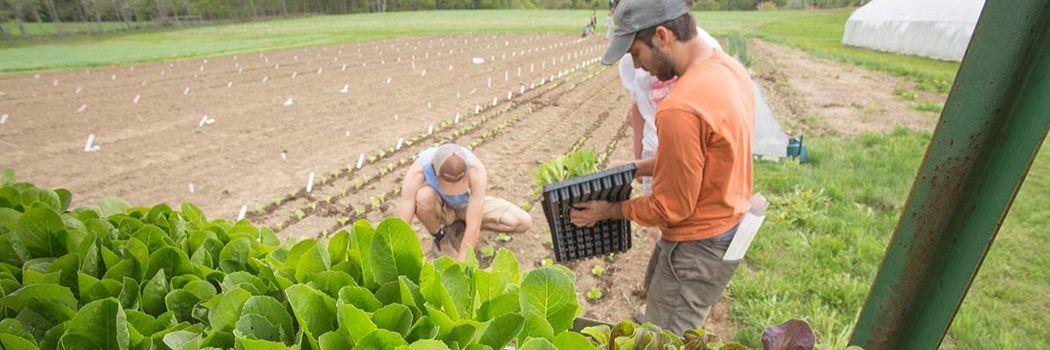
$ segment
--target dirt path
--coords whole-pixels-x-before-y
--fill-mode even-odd
[[[876,131],[888,131],[901,127],[916,130],[931,130],[940,113],[919,111],[909,106],[909,101],[896,94],[895,91],[910,91],[913,84],[903,78],[825,59],[817,59],[803,51],[758,40],[750,40],[749,46],[755,59],[753,71],[778,119],[789,135],[796,135],[803,132],[808,136],[819,136],[824,134],[853,135]],[[943,94],[919,93],[919,99],[943,103],[947,97]]]

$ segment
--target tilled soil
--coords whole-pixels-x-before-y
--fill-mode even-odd
[[[529,36],[523,35],[408,38],[156,64],[101,69],[8,76],[0,78],[0,113],[10,116],[0,128],[0,166],[16,168],[22,177],[43,186],[66,187],[78,195],[73,204],[93,203],[105,196],[120,196],[134,203],[193,201],[211,214],[233,218],[244,204],[254,213],[255,207],[305,187],[311,171],[318,180],[333,170],[356,164],[359,155],[393,147],[398,139],[427,131],[428,126],[488,104],[496,97],[504,104],[508,92],[531,87],[598,55],[603,42],[556,35]],[[84,152],[87,135],[94,134],[98,152]],[[199,126],[202,120],[215,120],[212,124]],[[484,60],[484,64],[473,64],[475,58]]]

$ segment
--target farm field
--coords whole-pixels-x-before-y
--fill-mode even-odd
[[[606,46],[603,38],[580,39],[573,34],[579,13],[568,11],[500,11],[468,25],[452,20],[456,12],[368,15],[349,26],[338,16],[109,36],[88,45],[19,43],[0,50],[0,70],[13,71],[42,67],[63,69],[0,76],[0,113],[7,116],[0,128],[0,168],[15,168],[22,179],[44,187],[65,187],[76,193],[74,205],[94,204],[106,196],[119,196],[134,204],[194,202],[210,216],[233,219],[243,210],[252,223],[273,228],[281,238],[317,237],[346,228],[361,217],[374,222],[397,213],[396,199],[401,175],[417,152],[444,140],[472,146],[491,172],[489,193],[529,207],[535,224],[528,233],[506,237],[486,232],[479,244],[479,259],[486,265],[485,247],[512,249],[525,269],[535,268],[552,255],[540,204],[531,202],[531,170],[544,160],[577,149],[592,149],[613,159],[630,158],[630,130],[624,122],[629,102],[615,70],[594,62]],[[749,34],[754,75],[788,134],[806,134],[812,164],[756,162],[755,189],[772,199],[771,218],[706,327],[754,346],[764,327],[792,318],[808,319],[824,343],[843,346],[895,224],[938,114],[915,107],[918,102],[943,103],[948,89],[928,85],[954,78],[953,64],[832,46],[848,11],[759,13],[702,13],[700,22],[717,36],[738,30]],[[1037,248],[1048,240],[1047,193],[1050,162],[1041,154],[943,347],[949,349],[1046,348],[1047,301],[1033,297],[1050,287],[1045,269],[1050,264]],[[585,316],[610,321],[630,318],[640,301],[641,280],[652,242],[636,229],[633,250],[612,257],[573,262],[578,297]],[[397,26],[399,31],[383,27],[385,20],[429,23],[434,27]],[[604,291],[601,300],[589,301],[583,295],[594,286]],[[254,37],[260,27],[277,34],[265,40]],[[793,20],[822,18],[791,30]],[[60,57],[48,54],[70,49],[82,53]],[[98,150],[84,152],[89,134]],[[134,42],[154,42],[136,53]],[[145,63],[110,66],[128,59]],[[599,277],[591,272],[596,265],[605,270]]]

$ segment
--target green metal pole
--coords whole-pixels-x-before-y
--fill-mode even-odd
[[[998,231],[1050,127],[1050,0],[987,0],[968,49],[895,231],[854,330],[850,343],[869,350],[936,349],[942,341]]]

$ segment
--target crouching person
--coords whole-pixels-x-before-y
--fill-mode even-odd
[[[505,200],[486,195],[487,175],[484,164],[468,150],[458,145],[450,143],[427,149],[421,152],[404,177],[401,193],[399,216],[410,224],[415,216],[432,236],[436,251],[454,256],[458,260],[462,260],[469,249],[477,244],[481,228],[489,231],[513,233],[525,232],[531,227],[532,217],[519,207]],[[451,248],[446,251],[443,246]]]

